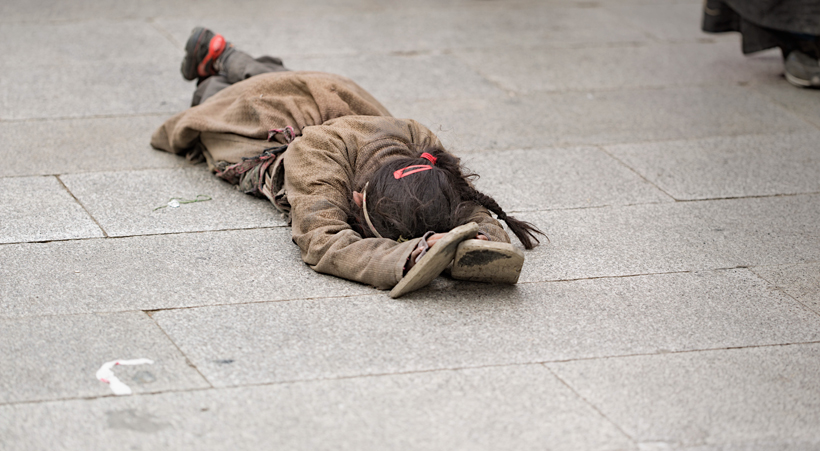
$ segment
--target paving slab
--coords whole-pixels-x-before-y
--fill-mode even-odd
[[[697,0],[608,0],[608,2],[584,0],[511,0],[503,2],[504,4],[537,5],[547,5],[582,8],[587,9],[604,8],[612,4],[654,4],[658,3],[670,5],[680,3],[697,3]],[[419,0],[418,2],[408,3],[397,3],[396,6],[402,6],[408,8],[415,7],[412,5],[419,5],[416,7],[428,7],[432,5],[471,6],[476,4],[475,0],[448,0],[444,1],[428,0]]]
[[[603,90],[642,87],[657,87],[681,85],[748,83],[755,80],[770,80],[779,77],[783,71],[782,58],[778,52],[769,52],[749,58],[742,55],[736,42],[724,42],[710,43],[666,43],[583,48],[535,49],[525,52],[500,52],[488,50],[457,52],[457,56],[488,78],[506,89],[521,93],[541,91],[584,90]]]
[[[83,172],[157,168],[170,168],[187,166],[185,159],[166,152],[154,151],[149,144],[151,134],[167,119],[167,114],[160,115],[56,120],[43,120],[0,122],[0,160],[4,161],[0,169],[0,176],[15,176],[61,174]]]
[[[0,178],[0,240],[0,244],[8,243],[101,237],[104,233],[83,208],[64,187],[56,177],[17,177],[13,178]]]
[[[479,190],[494,197],[506,212],[529,210],[543,210],[613,205],[626,205],[646,203],[671,202],[671,198],[596,147],[571,147],[467,153],[462,160],[466,167],[481,176],[474,184]]]
[[[138,4],[125,4],[119,5],[116,0],[78,0],[69,3],[56,0],[9,0],[0,5],[0,22],[5,23],[58,21],[68,21],[87,20],[90,16],[107,19],[140,18],[147,18],[158,11],[157,6],[161,1],[143,1]]]
[[[701,24],[703,16],[703,3],[694,1],[675,3],[656,1],[649,2],[607,2],[606,8],[630,25],[647,32],[653,37],[659,40],[668,41],[725,41],[734,43],[738,54],[740,52],[740,33],[722,33],[718,34],[706,33],[701,30]]]
[[[333,73],[349,77],[378,99],[398,99],[409,100],[455,98],[468,98],[504,95],[503,91],[485,79],[471,68],[451,55],[409,54],[405,55],[363,55],[304,58],[289,58],[285,61],[286,67],[295,70],[309,70]]]
[[[533,284],[504,287],[475,284],[451,284],[414,293],[396,301],[384,295],[209,307],[155,312],[154,319],[213,385],[218,387],[494,365],[513,364],[631,354],[820,340],[820,317],[747,270],[738,270]]]
[[[0,194],[14,197],[14,233],[36,231],[42,224],[59,241],[0,244],[0,345],[0,354],[9,360],[0,375],[0,449],[562,449],[717,450],[818,448],[817,350],[727,357],[723,349],[820,342],[820,309],[815,298],[820,258],[816,159],[810,143],[820,131],[817,92],[795,89],[784,80],[777,50],[744,58],[737,34],[707,35],[698,31],[702,0],[420,0],[416,1],[336,0],[285,3],[256,0],[179,2],[166,0],[114,1],[7,0],[0,3],[0,34],[9,49],[0,63]],[[149,148],[148,136],[163,119],[186,108],[194,85],[178,76],[184,43],[193,25],[210,26],[250,53],[280,55],[291,68],[342,72],[372,91],[395,115],[424,121],[483,178],[477,183],[517,216],[543,228],[553,240],[528,253],[520,285],[496,287],[437,278],[431,286],[396,301],[370,287],[319,274],[304,265],[274,209],[222,184],[205,170]],[[156,352],[164,364],[114,370],[139,393],[117,398],[92,375],[110,352],[120,359]],[[172,197],[216,193],[215,200],[152,211]],[[541,362],[590,363],[562,382]],[[92,213],[43,215],[42,202],[88,207]],[[764,199],[699,200],[713,196],[771,196]],[[0,202],[0,237],[12,206]],[[35,176],[60,175],[42,186],[26,183]],[[646,364],[621,357],[637,354],[660,360]],[[116,237],[103,239],[98,217]]]
[[[114,64],[140,61],[146,66],[153,65],[159,60],[174,58],[179,54],[172,42],[161,34],[149,23],[144,20],[110,20],[90,18],[90,20],[50,23],[46,26],[36,22],[10,23],[3,26],[0,35],[1,42],[14,42],[19,43],[6,49],[0,67],[5,72],[12,68],[25,70],[34,66],[47,66],[56,71],[74,71],[79,66],[91,63]],[[15,39],[19,36],[25,36],[25,40]]]
[[[436,132],[450,150],[459,151],[530,148],[577,145],[629,143],[662,140],[676,140],[717,136],[814,131],[811,126],[764,98],[757,96],[747,88],[736,86],[703,86],[597,92],[534,93],[525,96],[408,102],[390,101],[385,104],[395,116],[415,118]]]
[[[364,285],[316,273],[301,261],[299,249],[290,240],[290,228],[250,230],[46,243],[31,245],[0,245],[0,317],[12,318],[45,315],[179,308],[195,306],[269,301],[304,298],[373,294],[375,290]]]
[[[425,373],[215,390],[9,406],[0,406],[0,430],[7,450],[37,449],[172,449],[179,450],[262,449],[360,450],[364,449],[411,450],[486,450],[507,449],[540,450],[546,446],[556,450],[634,450],[634,444],[613,425],[580,399],[543,367],[525,366]]]
[[[69,70],[57,65],[41,65],[21,68],[15,67],[5,71],[0,81],[0,120],[16,120],[38,118],[74,118],[90,116],[125,115],[160,113],[172,114],[189,107],[194,87],[183,80],[179,72],[179,59],[173,64],[149,64],[145,62],[89,63],[73,67]]]
[[[185,357],[147,315],[141,312],[128,313],[40,317],[20,319],[0,319],[4,338],[0,343],[0,352],[4,357],[4,363],[0,369],[0,404],[112,395],[110,387],[96,379],[95,373],[104,363],[121,359],[149,358],[155,364],[116,367],[114,374],[136,393],[145,393],[210,387],[195,369],[188,365]]]
[[[816,376],[820,368],[820,344],[811,344],[606,359],[547,364],[549,368],[606,416],[647,449],[676,449],[680,448],[717,449],[805,450],[820,448],[820,431],[816,426],[820,420],[820,384]]]
[[[677,200],[684,200],[808,193],[820,193],[820,152],[818,148],[820,132],[803,133],[758,135],[711,138],[696,140],[606,146],[605,150]]]
[[[731,248],[730,256],[741,265],[760,266],[816,262],[820,260],[820,195],[798,195],[778,197],[754,198],[696,203],[697,213],[716,232],[723,234],[724,238]]]
[[[202,0],[195,4],[184,2],[169,2],[161,0],[144,0],[137,3],[123,4],[115,0],[76,0],[69,3],[53,0],[9,0],[0,4],[0,23],[12,23],[24,21],[54,21],[87,20],[89,15],[113,20],[132,19],[150,19],[165,17],[211,19],[227,16],[243,18],[250,14],[259,15],[268,12],[271,7],[270,1],[264,0],[237,0],[228,8],[220,0]],[[291,14],[309,11],[315,15],[336,14],[347,9],[362,10],[399,10],[435,7],[439,9],[447,6],[464,7],[474,7],[478,4],[473,0],[421,0],[414,2],[385,2],[377,0],[313,0],[309,3],[277,2],[275,10]],[[585,8],[598,8],[602,3],[586,0],[551,0],[540,2],[536,0],[508,0],[503,3],[508,6],[512,4],[523,5],[545,3],[564,6],[573,6]],[[609,0],[606,4],[640,4],[655,3],[672,4],[686,2],[700,4],[699,0]]]
[[[751,88],[797,115],[802,119],[820,128],[820,91],[809,89],[804,89],[795,87],[780,79],[779,82],[758,83],[753,85]]]
[[[466,7],[436,7],[434,15],[429,8],[400,8],[358,9],[351,11],[337,11],[333,14],[318,14],[314,11],[292,11],[284,21],[275,8],[261,8],[252,16],[237,17],[229,14],[216,18],[210,14],[208,27],[217,30],[242,49],[254,55],[281,51],[283,55],[326,55],[360,53],[366,52],[362,44],[367,42],[366,53],[442,51],[447,49],[484,48],[506,49],[532,43],[556,46],[593,43],[628,42],[644,41],[648,39],[644,32],[628,27],[621,27],[619,18],[601,8],[578,8],[571,5],[535,3],[520,4],[472,4]],[[197,15],[181,18],[157,18],[155,23],[168,32],[176,41],[184,43],[190,31],[201,19]],[[267,27],[265,19],[277,21],[277,27]]]
[[[127,236],[151,234],[283,226],[287,225],[281,215],[269,201],[246,195],[210,173],[204,164],[177,169],[160,169],[136,171],[103,172],[65,175],[61,178],[68,188],[97,220],[110,236]],[[175,208],[166,206],[172,198],[178,198],[181,205]],[[199,197],[202,202],[184,203],[194,200]]]
[[[160,0],[142,0],[137,3],[122,4],[116,0],[76,0],[69,3],[53,0],[9,0],[0,5],[0,23],[58,21],[79,21],[88,20],[89,16],[111,20],[141,19],[153,22],[154,17],[194,17],[207,18],[227,16],[246,16],[250,14],[258,14],[271,8],[271,2],[264,0],[237,0],[229,7],[219,0],[202,0],[194,4],[186,2],[171,2]],[[318,13],[332,13],[344,8],[362,8],[377,5],[373,0],[313,0],[308,4],[296,4],[289,2],[276,2],[276,10],[291,13],[296,11],[309,9]]]
[[[755,273],[819,314],[820,314],[820,263],[810,263],[808,264],[786,265],[779,266],[759,267],[752,269]]]
[[[724,268],[820,262],[820,218],[820,195],[803,195],[765,198],[740,199],[541,212],[523,212],[515,217],[533,223],[549,236],[550,241],[526,253],[527,262],[522,270],[520,281],[530,282]]]
[[[568,280],[597,277],[608,277],[736,267],[742,259],[733,255],[724,231],[720,231],[699,217],[691,204],[662,204],[536,212],[515,214],[515,217],[532,223],[547,234],[549,242],[542,239],[542,244],[526,253],[526,260],[519,282],[535,282],[557,280]]]

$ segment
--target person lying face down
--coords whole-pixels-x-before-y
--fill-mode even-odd
[[[292,142],[284,154],[285,188],[290,205],[294,240],[302,250],[302,258],[315,270],[366,283],[384,289],[396,286],[416,260],[410,256],[419,249],[421,237],[434,232],[425,241],[436,245],[442,234],[467,223],[477,223],[476,231],[460,240],[481,236],[486,240],[505,244],[503,252],[494,246],[492,252],[502,252],[507,259],[515,251],[500,223],[491,217],[490,210],[504,220],[526,248],[531,249],[537,241],[533,235],[539,231],[531,225],[508,216],[492,198],[476,190],[469,181],[475,175],[463,172],[459,159],[443,149],[437,137],[427,128],[413,120],[379,116],[346,116],[304,129],[303,135]]]
[[[453,278],[515,284],[523,264],[523,253],[512,245],[501,224],[489,213],[504,221],[528,250],[538,242],[534,235],[541,232],[532,225],[508,216],[492,198],[477,191],[469,181],[477,176],[463,170],[458,158],[445,150],[436,135],[415,120],[394,118],[375,98],[351,80],[336,74],[288,71],[277,57],[252,58],[206,28],[196,27],[188,41],[181,71],[185,79],[199,79],[191,108],[168,119],[152,136],[151,144],[155,148],[206,160],[213,173],[250,194],[268,198],[291,221],[293,241],[300,247],[302,259],[316,271],[392,290],[394,297],[424,286],[451,264]]]
[[[399,242],[407,241],[405,236],[409,237],[421,235],[426,237],[426,246],[420,247],[413,251],[405,267],[405,272],[412,268],[423,252],[444,237],[446,233],[428,233],[433,230],[450,230],[467,221],[463,216],[470,208],[467,201],[461,199],[475,198],[474,191],[469,185],[464,193],[458,193],[452,184],[453,168],[461,176],[457,161],[453,162],[447,157],[438,166],[446,165],[450,168],[446,173],[432,174],[428,176],[419,176],[405,182],[393,183],[390,178],[391,170],[393,179],[400,180],[418,173],[433,170],[439,159],[443,157],[443,150],[426,146],[421,146],[424,150],[419,157],[427,161],[419,164],[410,157],[397,158],[386,164],[374,173],[360,179],[378,180],[371,191],[371,205],[381,230],[385,230],[386,236]],[[353,190],[354,224],[362,236],[384,238],[374,224],[367,209],[366,195],[370,181],[366,181],[362,192]],[[475,238],[486,241],[490,239],[480,231]],[[456,208],[456,215],[449,214],[454,204]],[[379,201],[374,204],[374,191],[378,192],[375,196]],[[464,177],[459,178],[466,181]]]
[[[357,177],[354,181],[354,188],[360,188],[362,192],[353,190],[354,210],[354,223],[361,229],[360,233],[366,237],[390,238],[402,242],[408,237],[423,236],[426,232],[438,230],[450,230],[471,221],[477,206],[483,207],[497,214],[499,220],[504,220],[526,249],[532,249],[538,241],[532,233],[541,233],[532,225],[508,216],[493,198],[476,190],[471,182],[478,174],[465,173],[458,159],[441,148],[424,143],[419,146],[421,153],[418,157],[398,157],[385,162],[374,173]],[[430,246],[445,234],[437,233],[426,239]],[[366,195],[369,191],[371,200],[370,207],[373,219],[366,208]],[[480,233],[475,238],[482,240],[489,240],[488,234]]]
[[[530,250],[538,241],[532,233],[541,233],[534,226],[507,216],[494,199],[476,190],[469,180],[478,176],[471,173],[465,174],[457,158],[438,147],[423,143],[419,157],[397,157],[382,164],[374,173],[358,177],[353,186],[360,186],[364,180],[363,192],[353,191],[355,217],[353,223],[358,225],[363,236],[394,239],[401,243],[405,236],[422,236],[427,242],[421,242],[411,254],[404,268],[405,274],[423,254],[441,240],[456,242],[460,239],[444,233],[432,233],[436,230],[453,230],[474,220],[485,222],[486,218],[476,217],[476,209],[481,213],[485,207],[496,213],[500,219],[504,219],[525,247]],[[455,278],[468,275],[458,271],[473,256],[490,254],[497,259],[521,257],[510,245],[491,245],[473,242],[471,251],[466,251],[454,261]],[[520,258],[514,265],[487,264],[471,277],[460,277],[469,280],[508,282],[516,282],[524,259]],[[430,282],[425,280],[405,280],[413,276],[404,275],[402,282],[423,286]],[[391,294],[395,297],[416,288],[403,286],[395,288]],[[484,241],[490,241],[490,236],[480,230],[474,238]],[[503,231],[495,231],[496,236],[508,243],[509,239]],[[448,264],[452,257],[442,255],[440,266]],[[370,189],[371,205],[367,204],[368,189],[372,181],[374,187]],[[427,279],[439,272],[437,268],[428,271]],[[460,244],[457,250],[464,250],[468,246]],[[367,227],[362,227],[362,216]],[[416,275],[420,279],[425,275]]]

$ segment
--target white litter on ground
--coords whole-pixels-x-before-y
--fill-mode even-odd
[[[114,394],[119,395],[128,395],[132,394],[132,390],[115,376],[112,370],[113,367],[119,365],[131,365],[152,364],[155,362],[149,359],[141,358],[142,359],[124,360],[117,360],[105,363],[96,373],[96,378],[103,382],[108,383]]]

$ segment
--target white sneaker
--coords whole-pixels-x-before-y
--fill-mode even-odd
[[[817,59],[812,58],[804,53],[797,50],[790,52],[784,64],[785,70],[785,76],[790,83],[796,86],[801,87],[820,88],[820,64]]]

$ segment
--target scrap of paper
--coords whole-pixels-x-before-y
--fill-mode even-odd
[[[211,196],[207,195],[199,194],[193,199],[187,199],[176,197],[170,198],[167,204],[159,206],[153,209],[153,211],[168,207],[173,208],[177,208],[184,204],[209,201],[213,200]]]
[[[114,394],[119,395],[128,395],[132,394],[132,390],[115,376],[112,370],[113,367],[119,365],[131,365],[152,364],[155,362],[149,359],[141,358],[142,359],[124,360],[117,360],[105,363],[96,373],[96,378],[105,383],[108,383]]]

